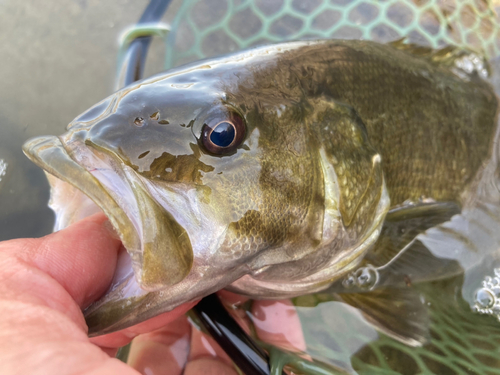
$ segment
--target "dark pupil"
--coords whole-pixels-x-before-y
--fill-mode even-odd
[[[217,146],[222,147],[226,147],[230,145],[233,141],[235,137],[235,130],[233,125],[227,122],[224,122],[217,125],[210,135],[210,141]]]

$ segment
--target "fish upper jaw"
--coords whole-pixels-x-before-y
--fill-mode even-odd
[[[86,132],[80,130],[74,133],[70,131],[61,137],[62,143],[70,156],[93,177],[97,180],[103,189],[113,200],[122,212],[130,221],[129,231],[135,233],[136,241],[132,243],[122,238],[125,247],[130,255],[137,282],[141,288],[147,291],[158,290],[176,284],[186,277],[190,271],[193,263],[193,254],[190,239],[183,227],[177,222],[170,212],[156,202],[152,197],[140,176],[111,152],[94,146],[92,142],[87,142]],[[122,228],[115,227],[121,236]],[[107,215],[106,208],[101,207]]]
[[[81,165],[71,157],[60,138],[53,136],[46,136],[34,138],[26,142],[23,146],[23,150],[27,157],[43,169],[48,173],[69,184],[79,189],[86,195],[101,209],[105,212],[113,226],[116,228],[124,245],[129,248],[136,249],[140,247],[140,239],[136,230],[128,215],[120,207],[116,201],[102,185],[100,181],[86,169],[84,165]],[[59,226],[64,225],[60,222]]]

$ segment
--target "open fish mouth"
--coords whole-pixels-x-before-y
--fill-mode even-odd
[[[48,173],[78,189],[92,200],[107,216],[118,233],[127,252],[122,252],[119,256],[117,267],[111,286],[103,298],[88,307],[85,313],[90,335],[114,331],[128,325],[127,322],[146,312],[147,300],[155,297],[156,291],[176,284],[186,278],[190,271],[193,263],[193,253],[189,237],[186,232],[169,213],[148,194],[147,189],[133,170],[106,153],[88,146],[70,132],[61,137],[47,136],[34,138],[25,143],[23,150],[30,159]],[[153,315],[154,311],[147,311],[148,315]],[[118,312],[126,310],[127,314]]]

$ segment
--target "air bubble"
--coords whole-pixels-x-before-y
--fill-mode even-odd
[[[357,287],[364,290],[372,290],[377,284],[379,279],[379,275],[377,269],[370,265],[366,266],[367,267],[362,267],[351,273],[343,280],[342,285],[347,288]]]
[[[464,78],[461,72],[464,72],[469,75],[475,73],[479,75],[483,79],[487,78],[489,75],[487,67],[487,63],[481,58],[477,54],[472,53],[455,60],[455,67],[461,71],[457,71],[457,69],[453,69],[454,72],[461,77]]]
[[[355,284],[355,278],[351,275],[344,279],[342,283],[343,286],[348,289],[354,286]]]
[[[495,316],[500,322],[500,268],[494,269],[495,277],[487,276],[484,279],[482,283],[482,287],[478,289],[475,293],[474,298],[475,304],[471,307],[472,311],[477,313],[490,315]]]
[[[358,286],[363,289],[371,289],[374,287],[378,280],[378,271],[374,268],[371,266],[367,266],[369,267],[363,267],[357,270],[356,273],[356,278]]]
[[[495,287],[491,289],[493,290],[491,290],[495,296],[496,298],[500,298],[500,287],[498,286]]]
[[[493,293],[489,290],[484,288],[477,290],[475,297],[476,302],[479,306],[477,307],[482,308],[488,308],[488,309],[493,307],[495,302],[495,297]]]

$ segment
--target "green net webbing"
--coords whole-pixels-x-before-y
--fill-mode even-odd
[[[341,309],[338,302],[330,302],[328,296],[320,294],[294,298],[295,305],[312,307],[298,307],[304,329],[309,354],[314,358],[349,369],[354,373],[370,375],[380,374],[389,375],[403,374],[408,375],[434,374],[438,375],[453,374],[459,375],[476,374],[500,374],[500,325],[497,320],[491,317],[472,313],[469,306],[458,294],[462,281],[461,277],[452,280],[442,281],[424,285],[418,287],[429,308],[431,337],[428,343],[421,347],[409,347],[380,333],[374,339],[374,331],[345,307]]]
[[[494,4],[483,0],[340,0],[184,0],[172,24],[172,33],[168,36],[166,67],[168,68],[199,59],[234,51],[252,46],[288,40],[310,38],[362,39],[386,42],[406,37],[409,42],[438,48],[450,44],[471,48],[491,58],[498,55],[500,50],[500,28]]]

